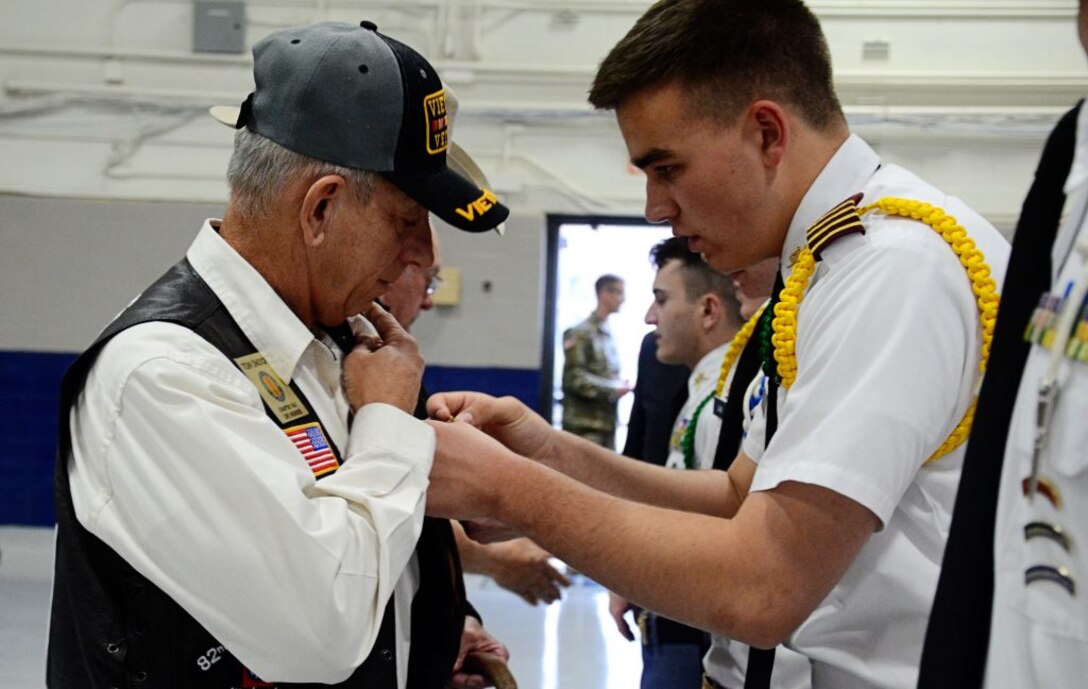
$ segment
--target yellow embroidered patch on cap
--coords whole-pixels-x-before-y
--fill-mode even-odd
[[[448,119],[444,91],[442,90],[429,95],[424,98],[425,119],[427,130],[427,152],[432,155],[438,154],[446,150],[448,146]]]

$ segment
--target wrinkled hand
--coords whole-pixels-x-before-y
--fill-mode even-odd
[[[408,413],[412,413],[417,403],[424,365],[416,342],[383,307],[373,303],[364,315],[376,329],[377,336],[358,336],[356,345],[344,360],[343,379],[346,396],[353,411],[369,403],[382,402],[395,406]]]
[[[426,502],[426,513],[431,516],[463,520],[491,517],[499,495],[503,488],[494,478],[500,465],[505,462],[528,462],[514,455],[497,441],[479,430],[465,423],[428,420],[428,424],[434,429],[436,443]]]
[[[432,395],[427,404],[429,416],[442,421],[453,419],[475,426],[496,439],[518,454],[535,459],[544,459],[552,453],[559,433],[540,416],[512,396],[497,398],[482,393],[470,392],[453,392]]]
[[[626,600],[617,594],[609,592],[609,611],[616,624],[618,630],[621,635],[629,641],[633,641],[635,637],[630,626],[627,621],[626,614],[629,612],[634,612],[638,609]]]
[[[464,667],[466,654],[474,653],[486,653],[497,657],[505,663],[509,658],[509,652],[505,645],[498,641],[487,632],[476,618],[466,615],[459,653],[453,668],[452,674],[447,684],[448,689],[482,689],[491,685],[482,675],[466,672]]]
[[[550,564],[550,554],[528,538],[520,538],[502,543],[496,543],[486,546],[486,551],[492,559],[489,570],[493,579],[501,586],[519,595],[531,605],[541,601],[548,605],[561,597],[561,588],[570,586],[570,579]]]

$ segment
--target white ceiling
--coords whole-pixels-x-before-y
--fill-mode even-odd
[[[642,181],[629,171],[611,115],[593,112],[584,99],[597,63],[650,3],[625,0],[406,0],[365,2],[342,0],[246,0],[243,54],[194,53],[192,0],[4,0],[0,9],[0,176],[0,192],[48,195],[214,201],[225,198],[224,173],[231,133],[204,117],[209,104],[239,102],[251,88],[249,45],[271,30],[316,20],[374,20],[381,29],[425,53],[457,93],[462,106],[454,136],[474,154],[495,183],[524,212],[639,212]],[[975,1],[811,0],[830,42],[839,92],[854,128],[875,143],[884,155],[958,180],[984,210],[998,216],[1015,211],[1006,191],[1019,201],[1046,132],[1057,116],[1088,91],[1087,65],[1075,35],[1075,0]]]

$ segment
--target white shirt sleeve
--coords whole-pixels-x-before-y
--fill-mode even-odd
[[[878,250],[836,251],[837,245],[825,251],[828,274],[811,286],[799,310],[797,360],[799,375],[791,388],[779,395],[779,428],[770,445],[761,452],[763,422],[755,423],[744,447],[760,462],[751,490],[765,490],[789,480],[822,485],[858,502],[886,523],[921,466],[959,422],[972,397],[978,359],[977,310],[955,254],[927,227],[889,229],[878,235],[843,239],[887,244]]]
[[[385,605],[411,557],[421,526],[435,436],[429,427],[391,406],[367,405],[354,420],[340,470],[318,482],[292,443],[266,415],[255,387],[208,342],[178,326],[154,322],[122,332],[104,348],[72,413],[73,459],[68,471],[78,520],[184,608],[249,668],[269,681],[341,682],[366,658],[378,633]]]

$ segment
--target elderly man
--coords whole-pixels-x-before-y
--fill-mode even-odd
[[[570,585],[570,579],[550,563],[551,555],[527,538],[512,539],[501,543],[481,544],[468,538],[462,526],[455,521],[451,523],[461,562],[466,572],[487,575],[503,587],[515,593],[532,606],[540,602],[548,604],[560,599],[562,588]],[[432,229],[433,265],[426,269],[413,265],[406,267],[400,277],[389,286],[380,301],[407,331],[422,312],[434,307],[432,296],[441,265],[437,232]],[[469,171],[453,163],[451,158],[451,167],[486,187],[486,179],[478,179]]]
[[[425,268],[419,265],[408,265],[398,278],[389,285],[381,298],[381,302],[405,330],[409,331],[416,320],[423,311],[428,311],[434,307],[433,295],[437,288],[442,265],[438,234],[431,228],[431,239],[433,259],[431,265]]]
[[[374,301],[409,265],[425,271],[433,261],[428,209],[465,231],[485,231],[509,213],[493,196],[447,169],[443,84],[417,52],[363,24],[322,23],[275,32],[254,45],[255,90],[236,113],[217,112],[238,128],[228,175],[232,196],[224,219],[206,221],[184,258],[125,310],[74,365],[64,380],[57,485],[58,536],[47,676],[49,686],[259,687],[282,682],[396,689],[443,687],[466,651],[498,648],[475,621],[467,623],[460,574],[446,521],[424,519],[423,508],[434,444],[433,431],[413,417],[424,364],[411,337]],[[453,683],[474,681],[459,672]]]
[[[774,305],[752,334],[748,349],[764,357],[768,387],[729,472],[672,471],[624,459],[554,428],[515,401],[462,392],[431,400],[439,447],[428,498],[428,512],[462,518],[489,517],[520,530],[565,561],[635,604],[764,650],[781,643],[809,658],[816,689],[913,688],[948,529],[979,377],[985,366],[1009,244],[970,207],[881,158],[862,138],[851,134],[833,88],[829,54],[819,22],[801,0],[662,0],[651,7],[603,61],[589,98],[598,107],[614,109],[633,164],[646,171],[648,219],[667,223],[718,271],[735,276],[771,256],[781,261]],[[751,654],[745,686],[769,686],[770,652]],[[708,663],[706,684],[737,689],[726,668]]]

